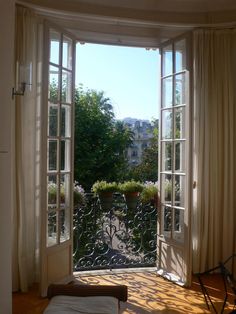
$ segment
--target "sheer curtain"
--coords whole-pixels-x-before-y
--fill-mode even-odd
[[[193,198],[194,203],[193,212],[193,268],[194,272],[204,271],[218,265],[219,261],[223,261],[235,252],[236,228],[236,209],[235,205],[236,185],[235,167],[236,159],[235,149],[236,125],[236,104],[235,100],[236,80],[236,70],[235,66],[236,54],[236,32],[233,28],[226,30],[198,30],[194,32],[194,123],[194,179],[197,183]]]
[[[41,90],[41,53],[40,44],[42,31],[40,23],[35,15],[28,9],[17,5],[16,14],[16,57],[16,73],[23,73],[21,68],[28,69],[29,73],[28,77],[33,85],[26,86],[25,96],[15,96],[15,201],[13,220],[14,229],[13,240],[13,291],[19,290],[26,291],[31,284],[38,280],[39,238],[39,212],[38,208],[39,194],[39,187],[36,174],[39,168],[38,151],[39,147],[38,142],[39,122]]]

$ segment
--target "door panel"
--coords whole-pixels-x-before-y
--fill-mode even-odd
[[[72,253],[73,255],[72,228],[73,200],[73,141],[74,97],[75,57],[75,41],[72,36],[60,29],[56,26],[45,23],[44,42],[45,46],[44,53],[44,100],[42,108],[43,125],[42,140],[42,158],[43,162],[42,173],[42,229],[41,236],[41,294],[45,296],[48,285],[55,282],[65,282],[71,279],[73,274]]]
[[[72,246],[70,245],[71,246],[66,246],[59,249],[61,250],[56,250],[49,253],[47,256],[48,282],[56,282],[62,280],[62,278],[67,278],[67,276],[71,274],[71,268],[72,250]],[[60,263],[57,262],[60,261]]]
[[[190,228],[190,193],[189,178],[191,177],[190,164],[190,152],[189,145],[191,136],[190,123],[190,92],[189,83],[190,72],[189,55],[190,39],[186,36],[164,44],[161,50],[161,89],[160,130],[160,162],[159,179],[161,203],[159,213],[158,224],[157,253],[158,251],[157,261],[158,273],[182,285],[189,285],[191,271]]]
[[[175,278],[179,277],[181,276],[179,275],[184,273],[184,253],[182,248],[167,244],[165,241],[160,241],[160,249],[162,253],[161,255],[161,259],[160,263],[161,269],[166,270],[168,270],[169,276],[168,280],[169,279],[171,279],[171,275]]]

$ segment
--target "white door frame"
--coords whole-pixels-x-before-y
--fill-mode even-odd
[[[73,201],[74,143],[74,96],[75,74],[75,53],[76,39],[66,31],[55,25],[45,20],[44,27],[44,43],[43,66],[43,82],[42,113],[41,117],[42,121],[41,128],[42,132],[41,141],[41,194],[41,241],[40,254],[41,258],[40,263],[40,285],[41,295],[45,296],[49,284],[56,282],[69,282],[73,277]],[[58,87],[57,100],[55,103],[51,99],[51,107],[56,107],[56,134],[50,134],[49,127],[49,73],[53,66],[58,76]],[[50,58],[50,30],[54,30],[55,34],[59,34],[58,60],[57,64],[53,64]],[[57,188],[55,205],[49,205],[48,183],[54,175]],[[51,172],[49,165],[49,146],[50,140],[56,142],[56,156],[55,160],[56,168]],[[48,221],[49,213],[53,213],[55,217],[54,227],[55,229],[54,244],[49,243]],[[66,47],[63,51],[63,45],[68,48],[67,53],[67,66],[63,62],[63,52],[66,56]],[[64,201],[61,195],[61,190],[62,184],[64,189]],[[66,78],[66,87],[63,87],[63,74]],[[62,131],[62,123],[66,129]],[[70,54],[71,60],[68,62]]]
[[[161,95],[160,118],[159,147],[159,175],[160,205],[158,218],[157,245],[157,268],[159,274],[179,284],[188,286],[191,284],[192,262],[191,220],[192,194],[192,120],[191,76],[192,74],[191,55],[191,34],[188,33],[171,40],[163,44],[160,50],[161,58]],[[180,66],[181,51],[179,47],[185,40],[185,51],[182,55],[182,61],[186,66]],[[180,87],[184,84],[185,88],[181,90],[180,97],[176,95],[178,80],[179,77]],[[177,122],[177,113],[179,109],[179,122]],[[177,194],[177,186],[180,188]],[[177,155],[179,160],[177,165]],[[180,124],[179,128],[176,123]],[[169,66],[169,74],[167,69]]]

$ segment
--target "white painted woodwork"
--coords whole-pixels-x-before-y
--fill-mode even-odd
[[[160,206],[158,216],[157,249],[157,265],[158,273],[164,277],[181,285],[189,286],[191,283],[191,270],[192,272],[191,257],[192,252],[191,245],[191,187],[190,183],[192,171],[191,170],[191,154],[190,150],[191,138],[191,116],[190,79],[192,70],[191,61],[191,35],[187,34],[163,44],[161,51],[161,94],[159,144],[159,176]],[[177,118],[180,108],[183,114]],[[181,148],[177,154],[177,143]],[[169,181],[170,191],[166,186]],[[185,44],[181,44],[184,40]]]
[[[74,34],[79,41],[86,42],[145,47],[159,47],[164,42],[196,27],[207,26],[218,26],[222,25],[229,26],[236,23],[236,2],[233,0],[210,0],[206,1],[202,0],[163,0],[159,1],[153,0],[129,0],[125,1],[95,0],[56,0],[25,0],[21,2],[36,9],[41,14],[45,16],[53,22],[59,24]]]
[[[45,21],[44,30],[43,82],[44,86],[43,88],[42,119],[42,139],[41,143],[42,169],[41,184],[42,188],[41,217],[41,277],[40,281],[41,291],[41,295],[46,296],[47,288],[51,283],[67,283],[73,279],[73,168],[73,153],[74,149],[73,145],[74,111],[74,102],[73,97],[74,93],[75,71],[75,38],[61,28]],[[48,110],[50,102],[48,99],[49,75],[51,66],[58,71],[60,95],[54,105],[57,106],[58,112],[57,130],[55,135],[51,135],[48,131],[49,125]],[[61,208],[61,198],[57,197],[55,209],[50,207],[47,202],[47,191],[48,180],[54,174],[58,181],[65,175],[69,177],[69,209],[65,204]],[[55,139],[57,142],[57,158],[55,171],[50,171],[49,163],[47,158],[50,154],[48,148],[48,141]],[[70,108],[70,115],[68,121],[68,135],[61,135],[61,121],[60,114],[66,101]],[[71,66],[67,66],[63,64],[63,39],[71,39]],[[50,52],[50,34],[58,34],[59,49],[55,49],[56,65],[52,66],[52,62]],[[70,100],[66,100],[62,98],[63,75],[66,71],[72,75],[68,90],[67,90]],[[61,141],[66,139],[70,143],[65,159],[65,172],[61,168]],[[56,217],[56,230],[53,234],[49,236],[48,227],[48,213],[55,213]],[[60,231],[62,229],[59,217],[65,209],[65,216],[69,217],[69,221],[65,222],[69,233],[65,239]],[[59,183],[57,186],[59,196],[60,187]]]

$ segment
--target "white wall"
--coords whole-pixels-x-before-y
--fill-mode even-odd
[[[13,70],[14,48],[14,33],[15,11],[15,0],[0,0],[0,83],[0,165],[0,314],[8,314],[12,313],[12,299],[11,295],[12,287],[11,264],[11,235],[12,229],[11,216],[13,200],[12,199],[12,177],[11,173],[12,165],[12,133],[14,117],[13,116],[13,108],[14,104],[11,97],[11,93],[13,85]]]

